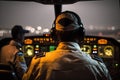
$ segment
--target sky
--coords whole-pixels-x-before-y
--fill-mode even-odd
[[[40,26],[43,28],[51,28],[54,20],[54,6],[52,5],[45,5],[40,3],[32,2],[28,2],[10,1],[0,1],[0,29],[10,29],[14,26],[13,25],[19,24],[25,26],[31,26],[35,27]],[[93,28],[92,26],[95,26],[96,29],[104,29],[104,27],[116,26],[116,29],[120,29],[120,9],[119,0],[100,0],[98,1],[81,1],[73,4],[63,5],[62,7],[63,11],[66,10],[71,10],[75,12],[80,16],[82,21],[85,26],[86,29]]]

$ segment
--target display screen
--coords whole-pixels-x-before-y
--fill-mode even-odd
[[[56,46],[52,45],[50,46],[49,47],[49,51],[54,51],[56,48]]]
[[[89,54],[91,54],[91,51],[92,49],[90,45],[83,45],[81,46],[80,47],[81,51],[85,52]]]
[[[25,57],[33,56],[34,54],[34,46],[32,45],[25,45],[23,51],[24,49],[24,53]]]
[[[107,46],[104,45],[102,45],[98,47],[98,56],[102,57],[103,58],[113,58],[114,56],[114,47],[110,45],[105,45]]]

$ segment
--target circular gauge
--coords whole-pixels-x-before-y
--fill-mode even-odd
[[[81,45],[81,49],[84,53],[85,52],[89,54],[91,53],[91,46],[87,45],[83,45],[82,47]]]
[[[33,56],[33,54],[34,50],[32,45],[28,45],[26,46],[25,47],[25,56]]]
[[[113,51],[114,51],[112,46],[106,46],[104,49],[104,55],[107,57],[112,57],[113,55]]]

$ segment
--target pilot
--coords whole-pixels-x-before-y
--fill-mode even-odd
[[[21,52],[22,42],[23,42],[25,33],[26,33],[30,32],[28,30],[24,30],[21,25],[16,25],[12,28],[11,32],[12,38],[9,43],[9,44],[4,46],[1,48],[0,59],[0,63],[4,63],[8,64],[9,63],[13,65],[17,74],[17,75],[19,78],[21,80],[20,77],[21,79],[24,73],[27,69],[27,67],[23,54],[22,50]]]
[[[38,56],[33,57],[30,65],[23,77],[23,80],[111,80],[111,77],[104,63],[99,60],[93,59],[89,54],[82,52],[79,45],[82,41],[84,37],[85,31],[83,25],[79,16],[75,13],[71,11],[65,11],[63,12],[56,17],[58,18],[55,19],[53,28],[51,30],[51,35],[52,35],[54,39],[58,40],[59,43],[56,49],[56,50],[49,52],[48,51],[44,57],[36,57]]]

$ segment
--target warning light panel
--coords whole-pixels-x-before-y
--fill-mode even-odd
[[[32,44],[33,43],[32,39],[25,39],[24,42],[26,44]]]
[[[84,38],[84,43],[92,43],[96,42],[96,38]]]
[[[105,39],[99,39],[98,42],[98,44],[107,44],[109,42]]]

